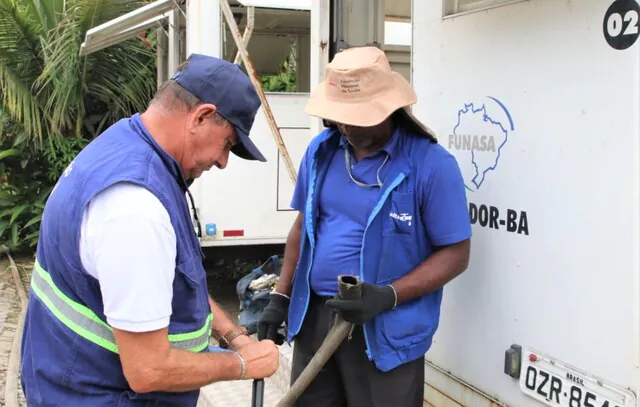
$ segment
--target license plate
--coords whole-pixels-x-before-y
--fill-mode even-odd
[[[523,349],[522,358],[522,366],[520,374],[520,388],[523,393],[549,406],[556,407],[628,407],[635,406],[635,398],[633,394],[604,382],[572,367],[534,351]]]

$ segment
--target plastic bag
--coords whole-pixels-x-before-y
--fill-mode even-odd
[[[241,311],[238,316],[239,324],[247,329],[250,335],[257,332],[257,323],[264,309],[269,304],[269,295],[279,278],[282,264],[283,256],[278,255],[274,255],[261,265],[253,270],[238,281],[236,285],[236,290],[240,303],[240,307]]]

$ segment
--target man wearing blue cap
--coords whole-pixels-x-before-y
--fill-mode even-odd
[[[200,244],[195,233],[185,195],[191,182],[212,167],[226,168],[230,151],[243,159],[266,161],[249,136],[260,101],[250,81],[237,65],[212,57],[193,54],[172,78],[160,88],[145,112],[119,121],[90,143],[67,167],[47,201],[42,220],[22,345],[22,383],[28,406],[195,406],[202,386],[216,381],[270,377],[278,368],[279,352],[271,340],[255,341],[229,319],[208,294]],[[211,334],[217,339],[223,349],[209,347]]]

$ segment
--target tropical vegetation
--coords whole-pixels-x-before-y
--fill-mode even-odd
[[[148,3],[143,0],[0,0],[0,244],[15,250],[31,250],[37,242],[40,221],[45,201],[59,176],[78,151],[111,124],[123,117],[144,109],[156,88],[156,74],[154,29],[144,36],[136,37],[82,57],[79,52],[87,30]],[[283,63],[281,74],[261,78],[263,89],[270,91],[295,91],[295,45]]]
[[[155,53],[146,40],[135,38],[82,57],[78,54],[86,32],[92,27],[121,15],[147,2],[134,0],[0,0],[0,119],[2,129],[0,143],[0,243],[16,249],[32,246],[37,240],[39,222],[44,202],[55,181],[77,151],[106,127],[120,118],[144,108],[156,87]]]

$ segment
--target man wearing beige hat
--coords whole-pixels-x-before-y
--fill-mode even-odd
[[[424,358],[438,326],[443,286],[466,269],[469,257],[471,229],[463,180],[457,162],[436,140],[434,133],[411,114],[409,107],[417,101],[416,93],[402,76],[392,71],[384,53],[375,47],[358,47],[339,52],[325,70],[325,79],[312,93],[306,109],[308,114],[322,118],[329,126],[310,143],[301,163],[292,205],[299,213],[288,237],[280,280],[259,323],[259,339],[267,338],[282,343],[276,329],[287,319],[287,341],[295,340],[292,376],[293,382],[311,359],[331,327],[334,311],[356,326],[348,340],[343,343],[298,401],[298,405],[310,407],[331,406],[402,406],[423,406]],[[363,281],[363,297],[355,302],[337,298],[338,275],[355,275]]]

